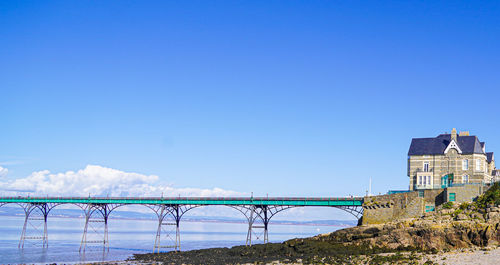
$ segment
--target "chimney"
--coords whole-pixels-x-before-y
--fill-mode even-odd
[[[470,135],[469,131],[460,131],[459,136],[469,136]]]
[[[453,128],[451,134],[451,140],[454,140],[456,143],[457,139],[457,132],[456,128]]]

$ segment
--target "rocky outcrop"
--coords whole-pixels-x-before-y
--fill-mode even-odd
[[[477,211],[468,205],[462,206],[450,209],[441,209],[434,213],[428,213],[424,217],[404,220],[400,221],[377,225],[372,225],[349,228],[334,232],[330,234],[317,236],[313,238],[315,240],[333,242],[340,242],[347,245],[353,245],[373,247],[379,247],[391,249],[416,249],[426,251],[433,251],[448,250],[460,248],[480,247],[500,245],[500,211],[499,207],[492,206],[483,211]]]
[[[288,240],[282,243],[272,243],[257,245],[251,247],[239,246],[231,248],[222,248],[198,250],[183,252],[172,252],[157,254],[140,254],[134,255],[135,261],[146,262],[162,262],[166,264],[218,264],[269,263],[277,261],[288,263],[309,264],[389,264],[400,263],[407,264],[416,262],[413,253],[408,257],[401,255],[400,251],[416,250],[422,252],[432,252],[479,247],[492,247],[500,245],[500,209],[498,205],[500,201],[500,183],[497,183],[473,203],[463,203],[459,206],[449,202],[437,207],[435,212],[426,213],[423,217],[399,220],[382,224],[363,225],[336,231],[332,233],[320,235],[310,238]],[[389,209],[393,204],[374,203],[368,207],[379,205],[386,205]],[[385,255],[392,252],[394,255]]]
[[[481,212],[463,206],[449,209],[440,209],[435,213],[428,214],[421,218],[410,219],[378,225],[368,225],[349,228],[309,238],[288,240],[282,243],[275,243],[256,245],[251,247],[239,246],[231,248],[224,248],[197,250],[185,252],[173,252],[157,254],[139,254],[134,257],[136,261],[147,262],[162,262],[166,264],[238,264],[271,263],[275,261],[297,264],[391,264],[399,262],[406,264],[411,262],[406,257],[397,255],[388,256],[377,254],[415,250],[421,252],[433,252],[464,248],[494,246],[499,244],[500,240],[499,213],[497,208],[491,207]]]

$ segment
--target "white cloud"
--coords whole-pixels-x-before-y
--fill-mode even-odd
[[[9,194],[16,195],[28,193],[32,195],[67,196],[107,196],[139,196],[143,197],[152,196],[172,196],[232,196],[242,195],[240,193],[219,188],[208,189],[190,188],[177,188],[159,183],[159,177],[155,175],[145,175],[137,173],[127,172],[95,165],[87,165],[84,169],[77,171],[68,171],[64,173],[52,173],[47,170],[34,172],[29,177],[14,180],[9,182],[0,183],[0,187]],[[0,168],[0,172],[3,172],[3,168]]]
[[[6,168],[2,168],[4,167],[0,166],[0,177],[5,177],[7,175],[8,171],[8,169]]]
[[[192,188],[179,188],[161,184],[158,176],[127,172],[95,165],[88,165],[83,169],[76,171],[69,171],[62,173],[52,173],[47,170],[34,172],[27,177],[4,182],[0,182],[0,196],[19,196],[27,195],[34,196],[90,196],[111,196],[116,197],[123,196],[154,197],[162,195],[166,197],[189,196],[215,197],[220,196],[250,196],[248,194],[217,188],[208,189]],[[342,215],[342,211],[335,209],[324,209],[320,211],[316,208],[308,209],[302,207],[290,209],[278,214],[276,220],[297,220],[328,219],[336,215]],[[235,210],[228,207],[212,206],[214,207],[202,207],[189,211],[189,215],[196,216],[227,216],[244,218],[242,214]],[[146,212],[151,212],[146,207],[124,208],[119,209]],[[0,167],[0,176],[6,175],[8,169]]]

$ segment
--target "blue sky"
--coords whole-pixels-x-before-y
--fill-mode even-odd
[[[406,157],[411,138],[436,136],[455,127],[479,136],[488,150],[500,152],[499,122],[500,46],[500,2],[370,1],[49,1],[2,1],[0,7],[0,166],[9,170],[2,181],[24,178],[36,171],[47,170],[53,173],[82,170],[89,164],[130,172],[159,176],[159,181],[171,186],[210,189],[214,188],[272,196],[341,196],[364,193],[372,176],[374,193],[407,188]]]

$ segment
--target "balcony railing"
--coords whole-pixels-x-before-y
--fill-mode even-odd
[[[424,171],[424,169],[422,168],[416,168],[414,171],[417,173],[424,172],[428,173],[432,173],[434,172],[434,168],[429,168],[428,171]]]
[[[416,190],[429,189],[438,189],[450,187],[462,187],[468,185],[488,185],[488,183],[480,182],[478,183],[454,183],[446,185],[436,184],[423,185],[416,184],[415,187]]]

